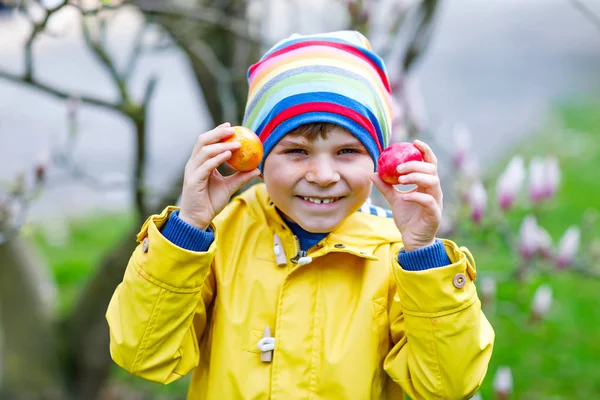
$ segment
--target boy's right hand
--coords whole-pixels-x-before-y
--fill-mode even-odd
[[[184,179],[180,208],[179,218],[190,225],[203,230],[208,227],[216,215],[220,213],[228,203],[231,196],[242,186],[253,178],[259,176],[260,171],[256,169],[246,172],[237,172],[230,176],[224,177],[218,172],[217,167],[230,158],[233,151],[240,148],[240,142],[219,142],[233,134],[234,130],[229,123],[225,123],[212,130],[200,135],[185,168]]]

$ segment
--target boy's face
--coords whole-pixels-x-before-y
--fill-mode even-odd
[[[374,170],[374,162],[363,144],[350,133],[339,127],[335,127],[328,132],[325,140],[319,135],[315,141],[310,141],[301,135],[291,134],[284,136],[268,155],[264,162],[263,177],[270,196],[275,205],[288,218],[297,223],[304,229],[311,232],[330,232],[348,216],[360,208],[370,195],[372,184],[370,177]]]

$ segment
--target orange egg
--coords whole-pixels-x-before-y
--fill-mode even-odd
[[[262,143],[257,135],[246,127],[240,126],[234,126],[234,134],[226,139],[222,140],[222,142],[228,142],[237,141],[241,143],[241,147],[238,149],[233,151],[231,157],[226,163],[237,171],[249,171],[258,167],[263,156],[263,148]]]

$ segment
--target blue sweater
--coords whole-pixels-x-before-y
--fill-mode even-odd
[[[182,248],[193,251],[207,251],[214,239],[214,233],[209,228],[206,232],[191,226],[183,221],[178,217],[179,211],[178,209],[171,214],[169,219],[162,230],[163,236],[176,245]],[[403,250],[399,253],[398,260],[403,269],[413,271],[424,270],[449,265],[450,261],[440,240],[436,240],[435,244],[429,247],[410,252]],[[302,250],[307,250],[328,235],[326,233],[313,233],[305,230],[295,223],[288,222],[287,224],[299,240],[300,244]]]

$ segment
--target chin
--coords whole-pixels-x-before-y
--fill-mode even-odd
[[[342,220],[333,219],[325,221],[321,218],[311,217],[313,218],[300,218],[298,224],[307,231],[314,233],[328,233],[332,231],[341,224]]]

